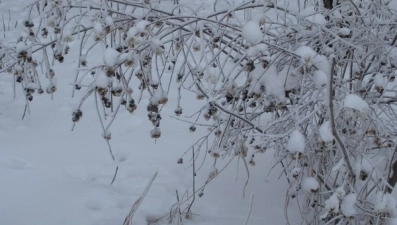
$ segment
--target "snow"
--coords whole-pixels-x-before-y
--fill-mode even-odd
[[[266,55],[270,55],[267,45],[263,43],[262,43],[249,47],[249,49],[247,49],[247,55],[251,57],[254,57],[258,55],[259,54]]]
[[[24,42],[19,42],[16,47],[16,51],[17,53],[21,53],[25,51],[27,51],[28,47]]]
[[[104,52],[103,58],[105,65],[111,67],[115,66],[118,62],[119,57],[120,53],[116,50],[113,48],[106,48]]]
[[[97,22],[94,24],[94,30],[96,34],[101,34],[103,30],[103,27],[101,23]]]
[[[367,112],[369,109],[368,103],[364,101],[361,97],[355,94],[350,94],[346,96],[344,100],[344,108],[349,108],[357,110],[363,113]]]
[[[107,16],[106,18],[105,16],[105,23],[107,26],[114,27],[114,22],[112,17],[111,16]]]
[[[302,184],[302,188],[307,191],[310,192],[314,192],[318,190],[319,186],[319,184],[317,180],[313,177],[305,177],[304,179],[303,177]]]
[[[264,86],[268,95],[273,97],[279,102],[284,102],[285,100],[285,90],[284,88],[285,76],[279,76],[276,66],[272,65],[269,68],[265,69],[260,65],[255,65],[255,69],[251,72],[252,79],[251,83],[253,91],[258,93],[262,85],[263,86]]]
[[[305,139],[301,132],[298,130],[294,130],[291,134],[286,146],[287,150],[291,153],[298,153],[296,152],[302,153],[304,152],[306,144],[305,143]]]
[[[316,69],[320,70],[327,75],[331,74],[330,73],[330,65],[327,58],[326,57],[315,52],[311,47],[307,46],[300,46],[302,47],[298,47],[295,51],[296,54],[301,57],[301,62],[308,67],[314,66],[317,68]]]
[[[318,13],[312,16],[307,17],[308,20],[315,24],[321,25],[325,25],[329,22],[325,19],[324,15]]]
[[[344,164],[344,160],[345,159],[341,158],[336,165],[332,168],[332,172],[334,172],[339,171]]]
[[[322,87],[326,85],[328,81],[328,77],[327,76],[324,72],[320,70],[317,70],[313,72],[313,83],[318,87]]]
[[[377,73],[374,77],[374,82],[375,86],[382,87],[385,85],[385,81],[383,75],[381,73]]]
[[[135,29],[136,28],[138,32],[140,32],[146,29],[147,26],[150,25],[150,22],[145,20],[142,20],[136,23],[138,24],[135,25]]]
[[[374,210],[379,213],[388,211],[387,210],[387,199],[384,193],[382,192],[377,192],[374,198],[375,198],[374,203]]]
[[[338,35],[346,36],[350,34],[351,33],[350,29],[349,29],[345,27],[344,28],[340,28],[337,33],[338,33]]]
[[[26,102],[25,97],[18,92],[16,99],[12,98],[12,76],[0,76],[2,87],[0,98],[0,178],[4,181],[0,187],[0,224],[15,225],[37,224],[44,225],[105,225],[121,224],[134,202],[138,199],[150,177],[158,170],[159,174],[145,199],[134,216],[133,224],[145,224],[147,218],[155,218],[169,213],[171,207],[176,201],[176,189],[181,198],[186,191],[190,194],[192,189],[192,173],[188,156],[184,158],[186,163],[180,166],[175,162],[196,140],[198,136],[206,135],[206,130],[198,126],[196,132],[190,135],[187,128],[191,125],[168,118],[162,121],[161,136],[156,142],[149,137],[153,127],[147,119],[146,107],[139,107],[153,100],[157,103],[166,93],[160,88],[155,91],[153,99],[144,91],[141,104],[133,115],[121,110],[110,130],[112,137],[111,144],[116,160],[111,160],[106,143],[101,136],[103,132],[99,122],[93,96],[89,97],[81,109],[85,116],[76,124],[72,133],[71,113],[77,109],[86,91],[76,91],[75,97],[71,99],[70,84],[74,82],[75,64],[73,55],[62,64],[54,64],[59,83],[57,92],[51,97],[47,95],[35,95],[35,102],[29,105],[30,113],[21,121],[21,116]],[[216,178],[206,188],[204,197],[196,199],[192,209],[194,219],[184,224],[205,225],[226,224],[235,225],[244,223],[249,206],[249,201],[241,196],[246,180],[241,176],[236,179],[236,171],[242,175],[246,170],[239,164],[231,163],[228,169],[220,174],[222,163],[218,159],[217,166],[212,167],[213,161],[207,160],[202,170],[197,171],[196,186],[205,184],[208,178]],[[246,192],[256,192],[249,224],[253,225],[266,224],[285,224],[284,213],[284,196],[289,183],[277,177],[282,168],[276,168],[270,175],[266,175],[272,166],[273,150],[269,149],[266,153],[254,157],[258,166],[250,169],[250,181]],[[284,77],[278,75],[277,70],[272,66],[260,80],[270,94],[280,98],[284,93]],[[86,57],[92,62],[104,63],[109,68],[120,62],[119,53],[111,47],[103,51],[91,52]],[[108,78],[105,72],[97,68],[95,78],[87,75],[96,87],[107,88],[112,80]],[[25,0],[0,1],[0,9],[7,15],[7,8],[25,9],[19,5],[26,4]],[[164,118],[172,115],[176,104],[176,99],[170,99],[170,104],[163,106],[161,112]],[[129,29],[128,36],[134,36],[148,26],[151,22],[145,21]],[[198,106],[183,97],[184,110],[194,113]],[[104,31],[102,22],[94,22],[94,33],[102,35]],[[256,54],[267,54],[263,45],[259,43]],[[115,182],[110,184],[117,165],[119,169]],[[231,81],[228,90],[238,89],[238,85]],[[104,24],[111,26],[110,18],[105,16]],[[114,115],[110,114],[104,122],[109,122]],[[55,25],[55,19],[51,17],[47,20]],[[300,168],[293,171],[300,174]],[[21,45],[21,50],[28,48]],[[77,52],[71,52],[75,57]]]
[[[96,75],[95,83],[97,88],[98,87],[103,88],[107,88],[109,85],[109,79],[106,75],[105,72],[102,71],[100,72]]]
[[[325,121],[320,127],[319,130],[320,136],[323,142],[329,142],[333,140],[334,138],[330,125],[330,123],[329,121]]]
[[[354,193],[348,193],[342,200],[341,207],[341,211],[344,216],[349,217],[354,216],[356,213],[355,204],[357,197],[358,196]]]
[[[300,174],[302,169],[298,167],[294,167],[291,171],[292,172],[290,172],[292,177],[296,177],[300,175],[298,174]]]
[[[153,94],[153,95],[150,100],[152,104],[159,104],[160,100],[166,97],[166,92],[160,88],[159,88],[157,89],[156,89],[154,93]]]
[[[257,45],[258,44],[262,41],[263,37],[263,33],[261,31],[259,21],[255,20],[250,20],[244,25],[242,31],[242,35],[246,41],[253,45]]]
[[[337,194],[336,192],[332,194],[325,202],[325,209],[329,211],[333,211],[331,212],[335,213],[339,212],[339,204],[340,204],[339,200],[337,196]]]

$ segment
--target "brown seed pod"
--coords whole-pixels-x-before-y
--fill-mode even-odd
[[[196,130],[196,126],[192,125],[189,127],[189,131],[191,132],[195,132]]]
[[[147,111],[150,112],[158,113],[159,111],[158,106],[154,105],[156,104],[149,103],[147,107]]]
[[[177,115],[175,116],[180,116],[182,113],[182,108],[181,107],[177,107],[174,111],[174,113]]]
[[[160,128],[157,127],[155,128],[154,129],[150,131],[150,134],[151,138],[157,139],[161,137],[161,133]]]

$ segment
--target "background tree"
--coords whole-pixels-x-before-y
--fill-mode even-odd
[[[229,164],[220,161],[242,160],[249,178],[250,167],[255,165],[255,155],[270,149],[275,150],[274,163],[282,166],[284,177],[288,180],[286,210],[300,210],[303,222],[309,224],[393,224],[397,221],[396,202],[391,194],[397,178],[395,171],[396,123],[395,103],[397,99],[395,82],[396,60],[396,17],[390,1],[372,0],[327,1],[253,1],[234,4],[228,1],[217,1],[198,9],[190,8],[187,1],[164,2],[112,0],[83,1],[67,0],[39,0],[29,6],[29,17],[22,23],[27,33],[14,40],[13,46],[2,44],[2,68],[13,76],[22,87],[26,96],[25,112],[36,93],[56,94],[56,72],[53,68],[54,63],[62,63],[69,52],[77,52],[78,58],[72,93],[84,92],[80,105],[73,113],[72,120],[76,124],[83,116],[82,105],[89,99],[95,101],[105,140],[114,159],[110,145],[111,135],[110,129],[118,111],[125,109],[132,113],[139,107],[146,107],[152,129],[150,136],[156,139],[161,137],[162,107],[167,103],[170,94],[175,94],[179,102],[175,107],[175,116],[183,115],[183,106],[179,100],[184,96],[196,98],[199,109],[195,114],[182,119],[190,123],[190,131],[194,132],[197,126],[206,126],[209,132],[188,149],[178,162],[183,164],[184,158],[192,158],[193,175],[196,169],[195,164],[198,154],[208,154],[215,160],[206,184],[195,189],[189,201],[194,201],[194,195],[202,196],[206,185]],[[144,95],[151,97],[147,105],[140,104]],[[48,79],[50,85],[42,87],[41,79]],[[189,218],[190,206],[183,211]],[[97,53],[103,54],[103,60],[98,60]]]

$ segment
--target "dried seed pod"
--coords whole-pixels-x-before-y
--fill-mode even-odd
[[[99,95],[103,97],[107,94],[108,88],[98,87],[96,87],[96,89]]]
[[[29,28],[34,27],[34,26],[33,22],[29,20],[25,20],[23,24],[24,24],[24,26]]]
[[[359,179],[363,181],[367,179],[368,175],[369,174],[365,171],[361,170],[360,173],[359,177],[361,178]]]
[[[252,60],[248,60],[248,61],[245,66],[245,68],[247,72],[251,72],[255,69],[254,62]]]
[[[166,97],[162,97],[158,102],[159,104],[163,104],[163,105],[167,103],[168,102],[168,98]]]
[[[161,137],[161,133],[160,128],[156,127],[152,130],[151,130],[150,134],[151,138],[157,139]]]
[[[34,100],[33,99],[33,96],[30,94],[26,94],[26,99],[30,101]]]
[[[195,125],[191,125],[189,128],[190,133],[191,132],[195,132],[196,130],[196,126]]]
[[[46,92],[49,94],[53,94],[57,89],[57,87],[53,84],[49,84],[47,87]]]
[[[176,80],[177,83],[180,83],[181,82],[183,78],[183,74],[178,74]]]
[[[180,116],[182,113],[182,108],[181,107],[177,107],[174,111],[174,113],[177,115],[175,116]]]
[[[54,58],[61,63],[65,62],[64,61],[64,58],[62,54],[63,53],[58,53],[54,55]]]
[[[55,73],[53,69],[50,69],[48,73],[47,72],[47,77],[48,79],[52,79],[55,75]]]
[[[177,162],[179,164],[183,164],[183,158],[179,158]]]
[[[193,51],[195,52],[199,52],[201,49],[201,44],[198,42],[194,42],[192,46]]]
[[[81,110],[79,109],[78,109],[72,113],[72,120],[73,122],[77,122],[81,119],[83,114]]]
[[[47,28],[43,28],[41,31],[41,35],[43,38],[47,38],[48,36],[48,29]]]
[[[156,80],[154,80],[150,82],[150,86],[154,89],[157,89],[159,86],[159,82]]]
[[[204,119],[208,121],[211,117],[211,115],[207,113],[206,113],[204,114],[203,115]]]
[[[134,99],[131,99],[128,103],[127,105],[126,103],[126,108],[130,113],[134,112],[137,108],[137,107],[135,103]]]
[[[196,97],[197,100],[203,100],[205,97],[205,95],[201,94],[197,94]]]
[[[211,156],[215,158],[219,158],[220,156],[220,149],[216,148],[214,149],[212,149],[207,152],[211,155]]]
[[[21,83],[23,81],[23,77],[21,76],[17,76],[16,78],[16,82]]]
[[[102,97],[102,101],[103,103],[106,108],[110,108],[112,104],[111,103],[111,102],[108,98],[104,97]]]
[[[269,61],[267,60],[262,60],[262,66],[265,70],[269,65]]]
[[[143,74],[142,70],[138,70],[135,74],[136,77],[140,80],[143,78]]]
[[[123,92],[123,88],[120,86],[114,86],[116,87],[112,87],[111,91],[112,95],[116,97],[120,97],[121,96]]]
[[[115,72],[113,67],[108,67],[106,71],[106,76],[110,78],[111,78],[115,76]]]
[[[155,105],[151,103],[149,103],[147,107],[147,111],[150,112],[158,113],[159,111],[158,106]]]
[[[108,141],[111,140],[111,134],[109,131],[105,134],[103,134],[103,138]]]

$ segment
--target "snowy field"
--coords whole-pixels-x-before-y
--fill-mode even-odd
[[[205,134],[205,128],[200,128],[194,133],[188,132],[189,124],[167,117],[173,114],[176,99],[171,99],[163,110],[162,137],[155,142],[149,135],[151,127],[148,120],[145,107],[140,107],[132,115],[125,111],[118,114],[118,118],[112,128],[113,136],[111,142],[116,161],[111,160],[106,143],[101,137],[101,131],[93,101],[84,105],[84,117],[72,131],[71,114],[83,93],[79,93],[77,98],[70,97],[72,88],[69,84],[73,82],[76,59],[70,54],[64,64],[56,64],[58,89],[52,100],[50,95],[35,95],[28,114],[22,119],[26,99],[18,88],[14,99],[12,76],[0,73],[0,225],[120,225],[154,173],[158,170],[158,175],[142,204],[135,215],[133,223],[139,225],[145,224],[147,218],[157,218],[168,213],[177,199],[176,190],[181,197],[185,191],[192,192],[191,168],[188,161],[189,157],[185,157],[186,163],[179,166],[176,162],[181,156],[200,136]],[[243,188],[247,177],[242,165],[235,161],[216,179],[207,186],[203,197],[197,198],[192,208],[193,220],[183,222],[186,224],[205,225],[244,225],[249,209],[249,195],[255,192],[251,216],[248,224],[257,225],[270,224],[274,225],[285,224],[284,209],[286,185],[284,179],[278,180],[280,173],[276,170],[268,175],[271,165],[272,151],[256,157],[257,166],[251,169],[251,178],[243,199]],[[14,27],[15,21],[26,17],[25,5],[31,2],[24,0],[1,0],[0,5],[0,13],[4,18],[6,26]],[[204,167],[197,174],[197,186],[201,186],[207,179],[210,167]],[[111,182],[117,165],[119,168],[117,177],[113,185]],[[194,107],[194,103],[185,102],[184,105]],[[10,13],[12,22],[7,23]],[[8,34],[7,39],[13,41],[12,37]]]

